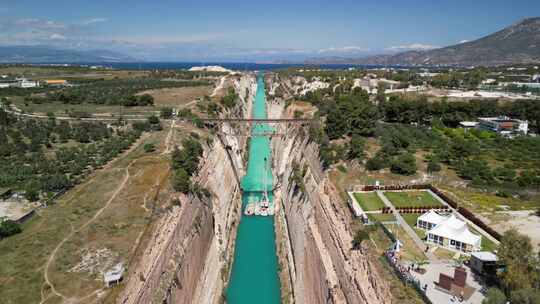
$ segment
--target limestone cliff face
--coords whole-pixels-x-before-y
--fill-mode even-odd
[[[375,271],[367,256],[358,251],[351,250],[353,232],[350,228],[351,214],[322,169],[319,160],[317,145],[309,141],[306,130],[301,127],[291,127],[286,131],[281,127],[280,133],[288,135],[273,138],[273,165],[280,184],[279,192],[277,196],[283,209],[279,214],[284,217],[287,224],[291,251],[289,266],[293,269],[292,282],[295,303],[391,303],[391,296],[385,283]],[[292,113],[284,112],[282,102],[276,101],[270,104],[270,113],[278,113],[281,108],[282,117],[292,117]],[[294,171],[293,167],[297,167],[297,175],[301,176],[302,183],[293,178]]]
[[[208,197],[198,197],[179,194],[175,195],[181,205],[172,207],[155,223],[152,237],[140,259],[128,273],[126,287],[118,299],[118,303],[216,303],[220,301],[224,284],[228,277],[228,268],[234,247],[234,240],[241,210],[241,196],[238,179],[244,172],[243,153],[246,138],[218,135],[221,133],[234,132],[235,127],[224,125],[220,130],[211,143],[206,145],[200,169],[195,181],[210,191],[212,195]],[[241,101],[230,115],[242,115],[250,108],[249,101],[254,96],[255,80],[253,75],[246,74],[239,76],[232,76],[230,80],[240,96]]]

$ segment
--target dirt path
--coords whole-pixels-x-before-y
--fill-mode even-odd
[[[53,294],[65,300],[69,299],[57,290],[55,288],[49,277],[49,270],[50,266],[54,260],[54,258],[59,249],[71,238],[76,234],[94,222],[111,203],[118,195],[125,186],[131,176],[129,172],[130,167],[139,159],[132,160],[125,169],[125,177],[115,190],[113,194],[101,209],[96,212],[92,218],[77,229],[74,229],[73,225],[70,221],[71,231],[64,239],[63,238],[51,253],[48,258],[44,268],[44,285],[49,285]],[[128,155],[138,147],[149,134],[145,134],[140,137],[136,143],[115,160],[110,162],[103,167],[103,169],[109,169],[118,160]],[[51,295],[45,296],[42,288],[41,295],[42,298],[40,303],[41,304],[48,300]],[[97,178],[95,174],[91,179],[86,182],[87,184]],[[76,191],[78,192],[84,187],[81,187]],[[87,295],[83,298],[89,297]]]
[[[50,266],[54,260],[54,258],[57,252],[62,246],[66,242],[71,238],[77,233],[81,231],[96,220],[118,195],[127,183],[130,177],[129,169],[138,159],[134,159],[125,169],[125,175],[122,181],[115,190],[113,194],[102,208],[97,211],[95,215],[84,224],[77,229],[72,229],[69,235],[68,235],[58,244],[50,255],[45,266],[44,273],[44,277],[45,281],[50,287],[53,294],[60,297],[64,300],[68,298],[56,290],[53,283],[51,282],[48,274]],[[44,303],[48,298],[42,299],[40,303]]]
[[[161,153],[162,155],[170,153],[172,149],[171,145],[172,137],[176,121],[177,120],[173,119],[171,121],[170,129],[167,135],[165,142],[165,148],[163,152]]]
[[[219,84],[215,88],[211,95],[211,97],[213,97],[217,95],[219,91],[219,90],[223,89],[225,82],[227,76],[223,76],[220,80]]]

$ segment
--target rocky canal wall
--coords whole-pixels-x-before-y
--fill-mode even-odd
[[[279,192],[277,196],[283,212],[277,213],[278,219],[287,223],[288,230],[289,252],[286,259],[290,268],[294,302],[298,304],[309,303],[391,303],[391,296],[387,285],[377,273],[368,256],[351,248],[353,233],[350,227],[352,218],[350,212],[323,170],[319,161],[318,145],[309,140],[307,128],[300,126],[289,126],[287,130],[280,126],[277,133],[287,135],[280,137],[275,137],[272,141],[274,175],[278,178]],[[285,118],[291,118],[293,114],[284,109],[284,102],[279,98],[270,103],[269,112]],[[267,78],[269,88],[277,86],[271,83],[277,79]]]
[[[241,212],[241,194],[237,177],[244,175],[244,162],[245,138],[219,135],[219,131],[208,145],[204,143],[205,149],[199,172],[194,181],[211,192],[211,197],[198,197],[191,195],[174,194],[179,202],[158,219],[154,225],[151,238],[137,264],[129,270],[123,291],[118,299],[117,303],[220,303],[222,296],[222,292],[229,275],[228,271],[234,246],[235,235]],[[250,101],[253,97],[256,86],[254,75],[244,74],[239,76],[231,76],[228,82],[238,92],[241,101],[234,109],[222,115],[243,115],[251,108]],[[235,126],[225,125],[219,127],[222,133],[238,131]]]

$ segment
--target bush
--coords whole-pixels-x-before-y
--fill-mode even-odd
[[[360,136],[355,134],[356,135],[353,135],[349,144],[349,149],[348,158],[351,159],[356,159],[360,160],[364,158],[365,154],[364,151],[366,142],[364,138]]]
[[[19,224],[11,220],[6,220],[0,223],[0,238],[3,238],[8,237],[12,235],[20,233],[22,230]]]
[[[146,153],[154,152],[155,150],[155,145],[152,143],[148,143],[144,145],[143,148]]]
[[[164,119],[170,119],[172,117],[173,113],[173,109],[169,107],[163,107],[165,108],[161,108],[160,113],[160,117]]]
[[[514,304],[536,304],[540,303],[540,291],[536,289],[530,288],[525,288],[527,289],[522,289],[511,292],[511,303]]]
[[[184,193],[188,193],[191,189],[191,185],[190,176],[187,171],[182,168],[179,168],[175,170],[172,183],[174,190]]]
[[[238,93],[237,95],[234,89],[235,88],[230,87],[228,90],[227,95],[222,98],[221,102],[225,107],[229,109],[234,107],[236,104],[238,97]]]
[[[413,175],[415,174],[417,169],[415,156],[411,155],[413,154],[407,153],[399,156],[395,159],[392,161],[391,168],[391,172],[396,173],[394,174],[409,175]]]
[[[505,295],[500,289],[496,288],[491,288],[487,291],[485,299],[482,302],[482,304],[506,304],[507,300],[506,296]]]
[[[375,171],[380,170],[388,166],[387,161],[382,155],[378,154],[373,157],[366,162],[366,169],[371,171]]]
[[[151,116],[147,118],[148,123],[152,124],[153,125],[159,124],[160,121],[158,117],[154,115],[151,115]]]
[[[429,161],[428,163],[427,170],[429,173],[438,172],[441,170],[441,165],[437,162],[433,161]]]

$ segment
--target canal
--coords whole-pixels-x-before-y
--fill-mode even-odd
[[[245,304],[249,303],[268,304],[280,303],[280,285],[278,271],[278,262],[276,252],[274,222],[274,216],[246,216],[243,212],[238,229],[233,264],[228,288],[226,292],[228,304]],[[272,192],[273,182],[271,167],[271,149],[269,136],[261,136],[256,134],[268,134],[271,128],[268,124],[258,124],[253,126],[249,146],[249,153],[247,173],[242,180],[243,195],[242,199],[243,211],[247,204],[262,200],[264,191],[267,191],[270,202],[270,208],[273,208],[273,196]],[[264,76],[261,72],[257,77],[257,89],[252,114],[252,118],[263,119],[267,118]]]

